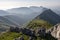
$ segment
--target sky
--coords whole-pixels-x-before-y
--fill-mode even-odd
[[[40,6],[49,7],[53,7],[51,8],[56,7],[60,7],[60,0],[0,0],[0,10],[4,10],[14,8],[19,7],[23,7],[36,6]]]

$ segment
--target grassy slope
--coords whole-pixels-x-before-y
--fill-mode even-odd
[[[42,26],[48,29],[48,27],[49,29],[52,25],[45,21],[41,20],[33,20],[29,23],[28,23],[27,27],[29,28],[36,29],[38,27],[42,27]],[[22,33],[10,32],[6,32],[8,33],[3,33],[3,35],[0,35],[0,40],[12,40],[21,36],[22,36]],[[25,40],[29,40],[29,36],[23,34]],[[37,37],[38,39],[36,40],[41,40],[39,39],[43,40],[41,38]]]
[[[52,25],[52,24],[49,23],[43,20],[39,20],[35,19],[36,20],[33,20],[29,23],[28,23],[27,27],[31,28],[42,27],[46,27],[44,28],[48,29],[53,26]]]
[[[14,39],[19,37],[23,35],[25,40],[27,40],[29,36],[27,36],[21,33],[11,32],[6,32],[8,33],[3,33],[3,35],[0,35],[0,40],[14,40]]]

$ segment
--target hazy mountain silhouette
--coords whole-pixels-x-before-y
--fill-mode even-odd
[[[0,16],[3,16],[8,15],[10,14],[6,11],[0,10]]]
[[[23,7],[10,9],[9,8],[8,12],[13,14],[14,15],[9,15],[5,16],[7,18],[12,20],[21,25],[30,21],[40,14],[44,11],[48,9],[49,8],[40,7],[33,6],[29,7]],[[14,13],[15,13],[16,14],[14,14]]]

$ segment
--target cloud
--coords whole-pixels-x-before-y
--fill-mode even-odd
[[[60,0],[0,0],[1,1],[20,1],[31,2],[32,1],[37,2],[46,1],[50,1],[48,2],[52,1],[56,1],[59,2]]]
[[[0,0],[0,9],[4,9],[3,10],[12,8],[25,6],[40,6],[51,7],[60,6],[60,0]]]

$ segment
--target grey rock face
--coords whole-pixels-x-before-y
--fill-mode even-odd
[[[51,33],[51,35],[59,40],[60,40],[60,24],[58,24],[56,25],[47,31]]]

